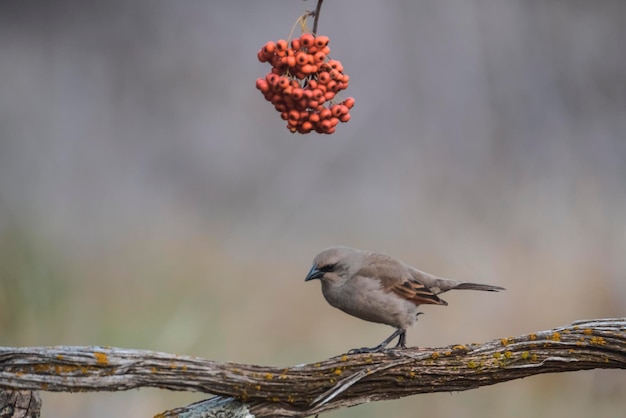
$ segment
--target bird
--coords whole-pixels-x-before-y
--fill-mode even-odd
[[[425,304],[444,305],[448,303],[437,295],[452,290],[501,291],[505,288],[498,286],[446,279],[421,271],[410,265],[385,254],[338,246],[324,249],[313,259],[313,264],[306,277],[305,282],[317,279],[321,281],[322,294],[330,305],[363,320],[392,326],[397,330],[377,346],[353,349],[348,353],[367,353],[383,351],[398,336],[396,348],[406,348],[406,332],[416,321],[419,314],[418,307]]]

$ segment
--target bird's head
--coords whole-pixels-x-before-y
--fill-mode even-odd
[[[305,279],[307,281],[318,279],[325,283],[340,284],[346,281],[356,272],[352,271],[360,265],[360,259],[362,256],[362,252],[348,247],[332,247],[324,250],[315,257],[311,268]]]

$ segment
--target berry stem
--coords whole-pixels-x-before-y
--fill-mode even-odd
[[[318,0],[316,8],[314,14],[314,21],[312,34],[316,36],[317,34],[318,21],[321,8],[323,1],[324,0]]]

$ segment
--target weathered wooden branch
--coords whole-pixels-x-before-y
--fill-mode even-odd
[[[255,417],[302,417],[370,401],[394,399],[420,393],[461,391],[538,374],[601,368],[626,369],[626,318],[577,321],[570,325],[522,336],[502,338],[481,344],[457,345],[440,348],[393,350],[372,354],[341,355],[317,363],[283,368],[211,361],[199,358],[147,351],[102,347],[30,347],[22,348],[0,347],[0,388],[16,390],[80,391],[115,391],[146,387],[204,392],[219,395],[221,399],[209,401],[225,405],[230,397],[237,406],[241,402]],[[192,409],[184,408],[162,414],[169,417],[177,416]]]
[[[6,390],[4,391],[0,391],[0,418],[34,418],[39,416],[41,407],[41,399],[37,392],[29,391]]]

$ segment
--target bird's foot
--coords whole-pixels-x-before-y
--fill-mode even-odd
[[[347,354],[356,354],[371,353],[382,352],[386,351],[391,350],[386,348],[389,344],[394,338],[399,337],[399,341],[395,348],[406,348],[406,329],[398,328],[394,333],[377,346],[370,348],[366,347],[355,349],[350,350]]]
[[[377,346],[375,347],[367,347],[357,348],[349,350],[347,354],[360,354],[373,353],[377,353],[382,352],[386,350],[385,346]]]

